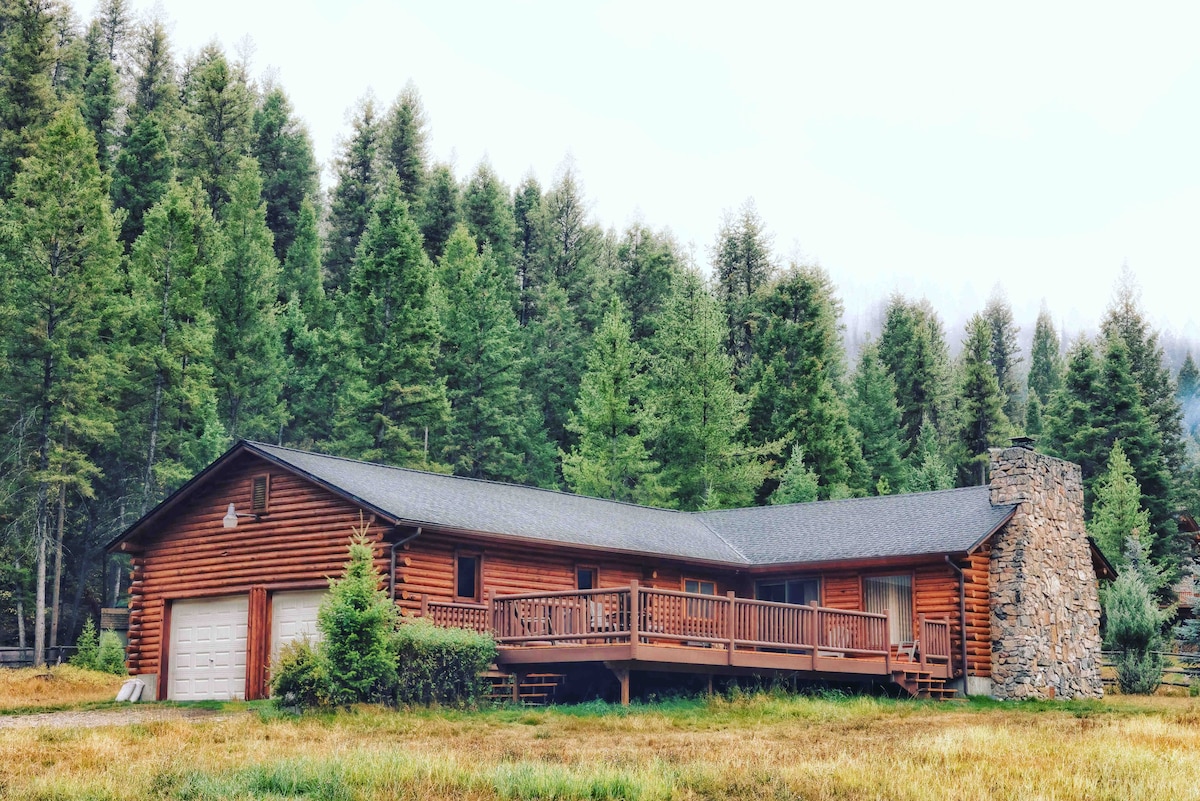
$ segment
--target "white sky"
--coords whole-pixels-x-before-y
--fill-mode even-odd
[[[273,69],[312,134],[318,157],[327,168],[348,128],[348,110],[369,90],[387,107],[411,77],[422,94],[431,129],[431,155],[466,176],[485,155],[510,187],[531,170],[546,187],[570,155],[599,222],[620,228],[639,215],[654,228],[669,227],[704,266],[723,213],[753,196],[783,258],[798,252],[826,267],[839,289],[853,335],[893,289],[932,300],[957,345],[965,318],[983,306],[996,283],[1002,285],[1027,336],[1043,299],[1068,334],[1096,327],[1124,262],[1142,286],[1144,308],[1163,331],[1200,341],[1200,47],[1200,4],[934,4],[768,3],[389,2],[385,0],[290,0],[286,3],[162,0],[178,58],[216,38],[232,54],[247,35],[253,42],[252,70]]]

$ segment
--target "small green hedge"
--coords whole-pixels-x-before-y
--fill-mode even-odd
[[[271,688],[276,704],[281,707],[311,708],[328,706],[332,704],[333,690],[326,665],[317,649],[306,638],[287,643],[281,650],[272,670]]]
[[[489,635],[463,629],[437,627],[427,620],[419,618],[404,622],[398,626],[393,639],[397,662],[398,681],[396,695],[398,702],[408,704],[475,704],[482,698],[486,690],[486,682],[479,676],[494,662],[497,652],[493,638]]]

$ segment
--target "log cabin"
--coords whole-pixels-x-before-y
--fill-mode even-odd
[[[626,703],[633,675],[671,673],[883,680],[923,698],[985,693],[1001,698],[1095,697],[1101,694],[1098,579],[1115,575],[1084,530],[1079,467],[1036,452],[1026,443],[992,451],[990,485],[943,491],[703,512],[679,512],[515,485],[421,472],[243,440],[111,542],[108,550],[132,557],[127,667],[148,684],[150,698],[182,700],[265,697],[272,655],[291,638],[316,635],[316,614],[331,577],[341,575],[351,535],[362,534],[372,543],[384,587],[403,614],[493,633],[499,646],[496,670],[512,675],[515,689],[531,675],[571,676],[574,669],[607,669]]]

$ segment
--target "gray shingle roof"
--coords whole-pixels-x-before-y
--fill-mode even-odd
[[[966,552],[1005,521],[1013,506],[992,507],[986,487],[835,501],[693,513],[650,508],[529,487],[436,474],[346,459],[258,443],[245,443],[248,447],[356,498],[394,518],[420,524],[550,542],[748,566]]]

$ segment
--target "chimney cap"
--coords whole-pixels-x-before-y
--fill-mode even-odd
[[[1028,436],[1020,436],[1018,437],[1011,437],[1012,446],[1034,451],[1035,447],[1036,439]]]

